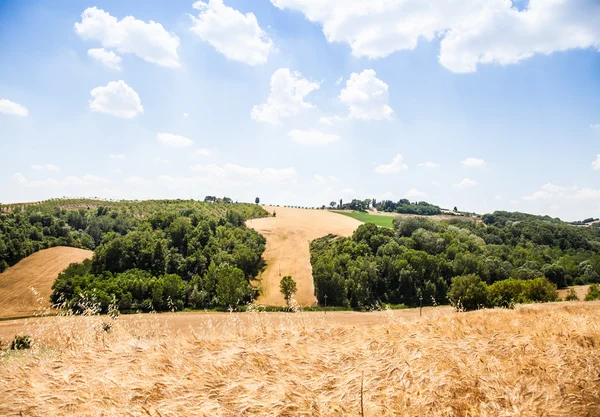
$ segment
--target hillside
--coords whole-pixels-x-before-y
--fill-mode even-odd
[[[357,220],[322,210],[299,209],[280,207],[265,207],[271,213],[276,212],[276,217],[272,217],[250,220],[246,224],[266,237],[266,249],[264,256],[267,265],[266,270],[261,274],[263,294],[258,299],[258,304],[281,306],[285,304],[279,288],[279,282],[283,276],[290,275],[297,282],[298,290],[294,297],[300,306],[315,305],[314,291],[310,261],[309,244],[312,240],[330,234],[345,236],[350,236],[361,223]]]
[[[103,332],[101,322],[105,317],[48,318],[28,327],[36,344],[31,352],[8,352],[0,363],[0,415],[99,415],[165,416],[186,415],[211,416],[307,416],[324,417],[361,415],[361,398],[365,416],[599,416],[598,375],[600,360],[599,303],[593,302],[523,306],[513,310],[487,310],[459,314],[430,308],[421,319],[406,320],[392,312],[344,314],[350,317],[376,317],[380,321],[342,324],[330,313],[271,314],[267,313],[207,314],[188,323],[187,330],[176,332],[162,322],[171,317],[186,317],[182,314],[132,316],[114,321],[111,332]]]
[[[93,256],[93,251],[67,247],[55,247],[34,253],[7,270],[0,274],[0,318],[5,318],[29,316],[35,314],[40,308],[49,307],[49,299],[51,292],[51,287],[60,272],[72,263],[80,262]],[[32,288],[40,294],[34,295]]]

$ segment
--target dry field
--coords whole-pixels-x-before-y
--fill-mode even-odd
[[[93,256],[92,251],[66,247],[55,247],[32,254],[4,272],[0,276],[0,318],[8,318],[29,316],[33,315],[41,308],[48,307],[51,288],[59,273],[63,271],[69,264],[82,261]],[[37,295],[33,293],[32,288],[38,291]]]
[[[589,285],[579,285],[577,286],[572,286],[565,289],[558,290],[558,296],[562,299],[564,299],[567,295],[568,290],[572,288],[573,289],[574,289],[580,301],[584,301],[586,295],[589,288]]]
[[[283,276],[290,275],[296,281],[298,290],[294,297],[300,306],[308,306],[316,304],[310,261],[309,244],[311,240],[330,234],[345,236],[350,236],[361,223],[355,219],[323,210],[299,209],[280,207],[264,207],[271,213],[276,212],[276,216],[248,221],[247,225],[265,236],[267,241],[264,257],[268,268],[261,274],[263,292],[257,303],[264,305],[284,306],[284,300],[279,288],[279,282]]]
[[[260,313],[221,314],[222,321],[204,320],[185,332],[175,332],[161,324],[161,314],[115,320],[111,331],[103,332],[100,322],[112,320],[106,317],[57,317],[29,324],[28,332],[35,339],[31,351],[7,352],[0,361],[0,415],[7,416],[317,416],[600,416],[600,302],[523,305],[514,310],[494,310],[460,313],[431,309],[421,318],[408,319],[389,312],[376,313],[377,323],[346,325],[338,323],[334,315],[315,313],[280,314]],[[347,313],[361,318],[373,313]]]

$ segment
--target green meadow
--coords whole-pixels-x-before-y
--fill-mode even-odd
[[[356,219],[364,223],[373,223],[380,227],[393,228],[392,223],[395,216],[381,215],[376,215],[363,212],[351,211],[333,211],[333,212],[351,217]]]

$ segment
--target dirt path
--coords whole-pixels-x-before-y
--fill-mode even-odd
[[[82,261],[93,256],[92,251],[67,247],[55,247],[35,253],[21,261],[0,275],[0,318],[21,317],[35,314],[40,308],[49,306],[49,297],[51,293],[51,287],[57,277],[69,264]],[[39,292],[38,296],[34,295],[32,288]]]
[[[264,207],[271,213],[276,212],[276,217],[257,219],[249,221],[247,225],[265,236],[267,240],[266,250],[264,256],[267,263],[267,268],[262,274],[262,284],[263,294],[258,300],[258,304],[280,306],[284,305],[284,300],[279,289],[279,283],[282,276],[291,275],[296,282],[298,288],[295,298],[298,304],[302,306],[314,305],[316,301],[314,291],[310,261],[309,242],[315,239],[331,233],[348,237],[362,223],[352,218],[322,210],[298,209],[279,207]]]

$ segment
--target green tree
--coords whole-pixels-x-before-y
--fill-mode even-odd
[[[255,204],[259,204],[260,203],[260,199],[261,198],[257,197],[255,199]]]
[[[283,295],[287,305],[289,309],[290,307],[291,300],[296,291],[297,291],[297,287],[296,283],[291,276],[284,276],[280,282],[280,291]]]
[[[585,297],[585,301],[589,301],[598,300],[600,299],[600,285],[596,284],[591,284]]]
[[[565,301],[579,301],[579,297],[577,295],[576,291],[572,288],[570,288],[567,293],[566,298],[565,296]]]
[[[217,273],[216,294],[219,306],[234,308],[245,301],[249,300],[251,294],[251,290],[242,270],[228,265],[225,265],[220,267]]]
[[[468,311],[477,309],[488,305],[488,292],[487,285],[482,281],[480,277],[474,274],[453,277],[451,286],[448,292],[448,298],[457,310],[461,308]]]

